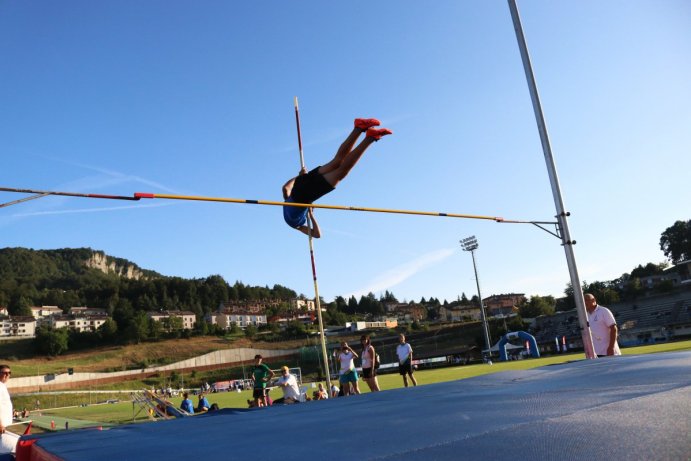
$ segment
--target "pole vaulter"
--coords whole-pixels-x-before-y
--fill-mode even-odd
[[[330,393],[331,385],[331,376],[329,366],[329,360],[326,345],[320,300],[318,285],[312,233],[313,227],[312,219],[308,213],[307,223],[308,225],[308,238],[310,255],[313,278],[315,295],[315,306],[317,313],[319,327],[324,369],[327,387]],[[300,162],[301,167],[304,171],[305,166],[301,135],[301,127],[299,113],[298,99],[296,95],[294,99],[294,103],[296,123]]]

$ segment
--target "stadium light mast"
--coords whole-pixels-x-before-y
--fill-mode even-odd
[[[491,347],[488,327],[486,315],[481,293],[474,252],[479,246],[478,242],[475,236],[471,236],[460,241],[463,251],[467,251],[471,253],[478,295],[479,298],[481,315],[485,345],[489,357],[491,357]]]

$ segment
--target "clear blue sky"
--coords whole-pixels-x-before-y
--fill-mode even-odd
[[[299,167],[292,97],[299,96],[306,163],[312,168],[329,160],[357,116],[377,117],[396,133],[374,145],[341,185],[319,203],[488,215],[530,220],[553,220],[555,208],[508,6],[505,1],[363,2],[90,1],[42,2],[28,0],[0,2],[0,186],[122,195],[145,192],[281,201],[280,187]],[[677,220],[691,218],[691,4],[687,1],[589,1],[519,1],[520,9],[555,156],[582,281],[610,280],[642,263],[663,261],[659,235]],[[214,274],[253,285],[282,284],[308,296],[314,296],[307,238],[284,225],[279,207],[157,200],[132,202],[50,197],[0,209],[0,246],[36,248],[92,247],[167,275],[194,278]],[[458,240],[474,234],[480,242],[477,258],[483,296],[512,292],[560,296],[570,278],[560,240],[532,226],[456,219],[317,210],[325,237],[315,243],[320,294],[326,298],[392,291],[401,301],[433,297],[451,300],[476,293],[470,255],[461,251]],[[0,203],[25,196],[1,193]]]

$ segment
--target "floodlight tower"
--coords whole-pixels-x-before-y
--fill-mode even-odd
[[[479,246],[478,242],[475,236],[471,236],[460,241],[463,251],[469,251],[472,257],[476,283],[480,306],[481,316],[483,327],[483,331],[485,343],[485,347],[488,352],[488,354],[491,358],[491,349],[489,333],[485,310],[482,298],[474,253],[474,252]]]

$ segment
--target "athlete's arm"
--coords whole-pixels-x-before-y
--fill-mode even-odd
[[[321,238],[321,233],[319,225],[314,216],[312,209],[309,209],[308,213],[308,217],[312,224],[311,235],[314,238]],[[310,230],[308,226],[301,226],[296,229],[298,230],[306,235],[310,236]]]

